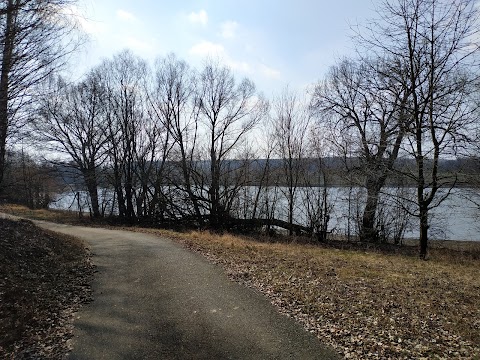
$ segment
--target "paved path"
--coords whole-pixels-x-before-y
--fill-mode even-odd
[[[81,309],[76,320],[71,359],[258,359],[329,359],[340,358],[327,349],[315,338],[290,319],[277,313],[271,304],[262,296],[252,290],[228,280],[220,268],[205,261],[200,255],[187,251],[177,244],[167,239],[140,233],[63,225],[44,222],[35,222],[42,227],[86,240],[93,254],[93,261],[98,270],[93,283],[94,301]]]

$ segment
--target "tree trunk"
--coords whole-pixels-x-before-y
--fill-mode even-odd
[[[8,114],[9,86],[9,76],[11,71],[15,32],[15,6],[13,0],[9,0],[7,5],[6,18],[4,37],[4,44],[2,56],[0,80],[0,193],[2,192],[3,186],[1,186],[5,174],[6,160],[6,142],[8,130],[8,125],[9,121]]]
[[[184,138],[180,137],[180,147],[182,159],[181,162],[184,181],[187,192],[190,200],[193,206],[200,227],[203,227],[203,221],[197,198],[194,193],[192,189],[191,180],[191,175],[190,175],[192,171],[191,164],[189,165],[187,158],[185,149],[183,143],[183,139]]]
[[[216,178],[217,174],[213,174],[211,186],[209,190],[209,194],[211,203],[210,224],[211,228],[215,230],[221,230],[221,207],[219,201],[219,190],[218,179]]]
[[[125,201],[121,184],[116,183],[114,187],[115,187],[115,191],[117,195],[118,209],[120,218],[126,219],[126,210]]]
[[[114,160],[113,175],[113,181],[115,192],[117,195],[118,210],[120,218],[125,218],[126,216],[126,209],[121,180],[121,176],[119,166],[117,163],[117,159]]]
[[[360,233],[360,240],[364,242],[378,242],[378,233],[375,227],[375,223],[376,211],[378,203],[378,197],[370,193],[367,193],[367,201],[364,210],[362,218],[362,223]]]
[[[97,179],[95,169],[87,169],[84,173],[85,181],[88,193],[89,193],[90,200],[92,208],[92,214],[94,218],[98,218],[101,216],[98,197],[98,192]]]
[[[212,129],[211,139],[210,160],[211,161],[210,168],[211,183],[209,193],[211,203],[210,216],[210,225],[212,229],[221,231],[222,226],[221,219],[222,213],[221,215],[222,209],[220,202],[220,165],[215,148],[215,134]]]
[[[428,227],[429,229],[428,220],[428,208],[422,205],[420,207],[420,258],[424,260],[425,260],[427,255],[428,241]]]
[[[367,198],[365,206],[362,217],[362,223],[360,231],[360,240],[367,242],[376,242],[379,240],[379,236],[378,232],[375,227],[376,216],[377,210],[380,191],[384,185],[385,181],[385,177],[376,178],[370,177],[366,179]]]
[[[136,216],[134,207],[133,202],[134,191],[130,180],[127,180],[125,184],[125,190],[126,210],[126,214],[127,220],[131,222],[135,222],[136,220]]]
[[[294,231],[293,226],[293,221],[294,201],[294,196],[292,192],[292,191],[289,192],[288,205],[288,212],[289,236],[293,236]]]
[[[92,214],[94,218],[98,218],[101,217],[98,196],[98,191],[97,186],[92,184],[91,186],[87,185],[87,187],[89,194],[91,202],[92,208]]]

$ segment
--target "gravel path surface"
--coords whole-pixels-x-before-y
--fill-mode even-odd
[[[47,229],[81,238],[89,244],[97,272],[92,286],[94,301],[81,309],[76,320],[71,359],[338,359],[338,356],[292,320],[277,313],[273,306],[261,295],[250,289],[229,281],[220,268],[205,261],[200,255],[190,252],[170,240],[150,235],[125,231],[71,226],[37,221],[38,225]]]

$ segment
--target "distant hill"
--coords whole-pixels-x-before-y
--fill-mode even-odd
[[[361,158],[324,157],[326,158],[307,158],[301,160],[301,167],[305,173],[303,177],[308,179],[308,185],[323,185],[323,171],[326,175],[327,185],[338,186],[349,185],[348,179],[354,180],[355,184],[361,186],[363,182],[362,172],[363,170]],[[223,169],[232,176],[248,166],[249,185],[257,185],[262,174],[268,165],[271,177],[270,185],[284,185],[283,174],[284,161],[280,159],[233,159],[222,162]],[[480,175],[480,159],[474,159],[460,158],[456,159],[440,160],[440,172],[446,175],[456,173],[462,173],[467,177],[471,175]],[[82,173],[69,164],[55,164],[56,176],[60,182],[73,187],[83,187]],[[416,173],[416,163],[414,159],[408,158],[399,158],[396,163],[395,167],[398,172],[389,179],[389,184],[404,185],[412,185],[412,181],[400,174],[407,172]],[[195,162],[196,171],[204,172],[207,178],[210,170],[210,161],[205,160]],[[170,162],[165,165],[173,168],[179,164]],[[427,171],[432,167],[427,159],[425,167]],[[303,179],[299,185],[306,185]]]

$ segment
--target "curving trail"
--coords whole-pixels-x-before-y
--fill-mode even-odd
[[[36,221],[36,224],[44,228],[83,239],[89,244],[97,270],[93,285],[94,302],[82,307],[76,319],[71,359],[298,359],[336,359],[340,357],[321,343],[292,320],[277,313],[273,306],[261,295],[252,290],[228,280],[220,268],[207,262],[200,256],[167,239],[141,233],[64,225]]]

